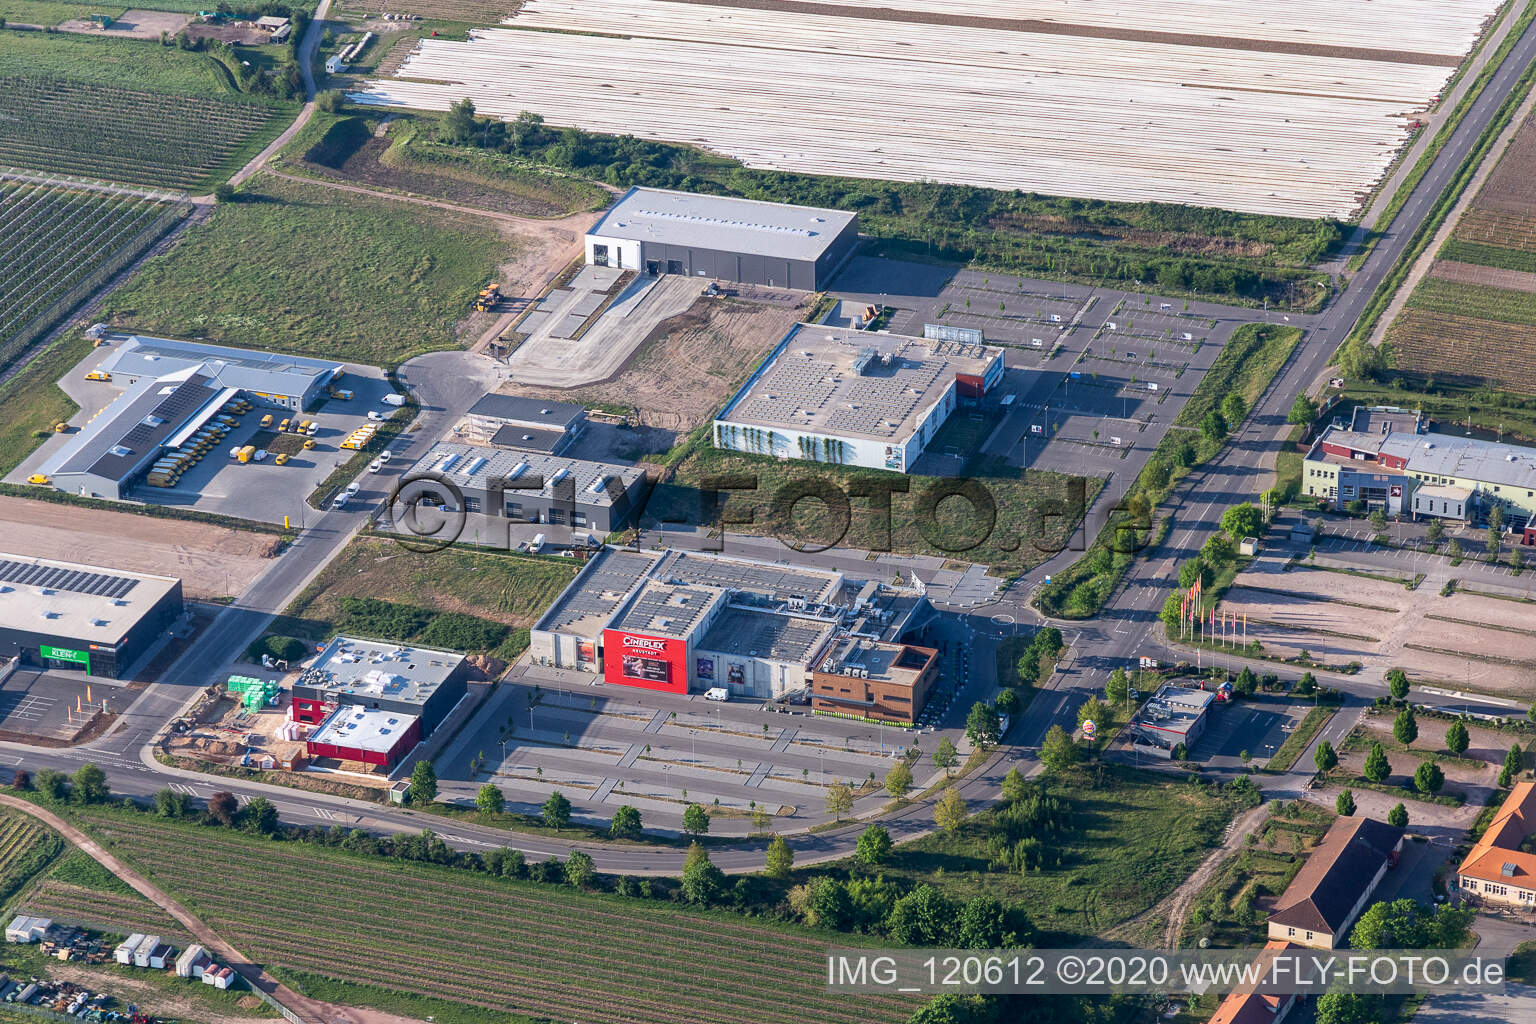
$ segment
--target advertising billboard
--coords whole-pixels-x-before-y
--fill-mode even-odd
[[[608,683],[685,694],[688,687],[687,644],[681,640],[656,637],[610,629],[604,631],[604,678]]]

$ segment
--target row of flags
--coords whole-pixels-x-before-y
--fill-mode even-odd
[[[1184,593],[1181,602],[1181,639],[1187,639],[1192,636],[1211,639],[1234,646],[1247,646],[1247,614],[1227,611],[1220,611],[1215,607],[1206,608],[1203,592],[1203,580],[1197,579]]]

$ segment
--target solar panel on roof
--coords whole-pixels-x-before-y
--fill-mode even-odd
[[[116,598],[127,594],[139,582],[133,578],[10,560],[0,560],[0,582],[20,584],[98,596],[103,594]]]

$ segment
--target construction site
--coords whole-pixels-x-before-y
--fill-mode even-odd
[[[702,146],[761,168],[898,181],[925,180],[1110,200],[1166,202],[1299,217],[1349,217],[1388,169],[1498,6],[1494,0],[1409,0],[1344,6],[1293,0],[1248,11],[1210,0],[1176,4],[1019,4],[997,0],[895,5],[858,0],[779,7],[756,0],[721,0],[713,4],[656,0],[529,0],[500,28],[471,30],[466,41],[423,37],[392,78],[371,80],[348,97],[360,103],[442,110],[468,95],[478,112],[507,120],[532,110],[552,124]]]

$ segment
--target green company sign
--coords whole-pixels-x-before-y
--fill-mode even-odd
[[[89,656],[87,652],[70,649],[41,645],[40,650],[42,658],[74,663],[81,665],[89,672],[90,668]]]

